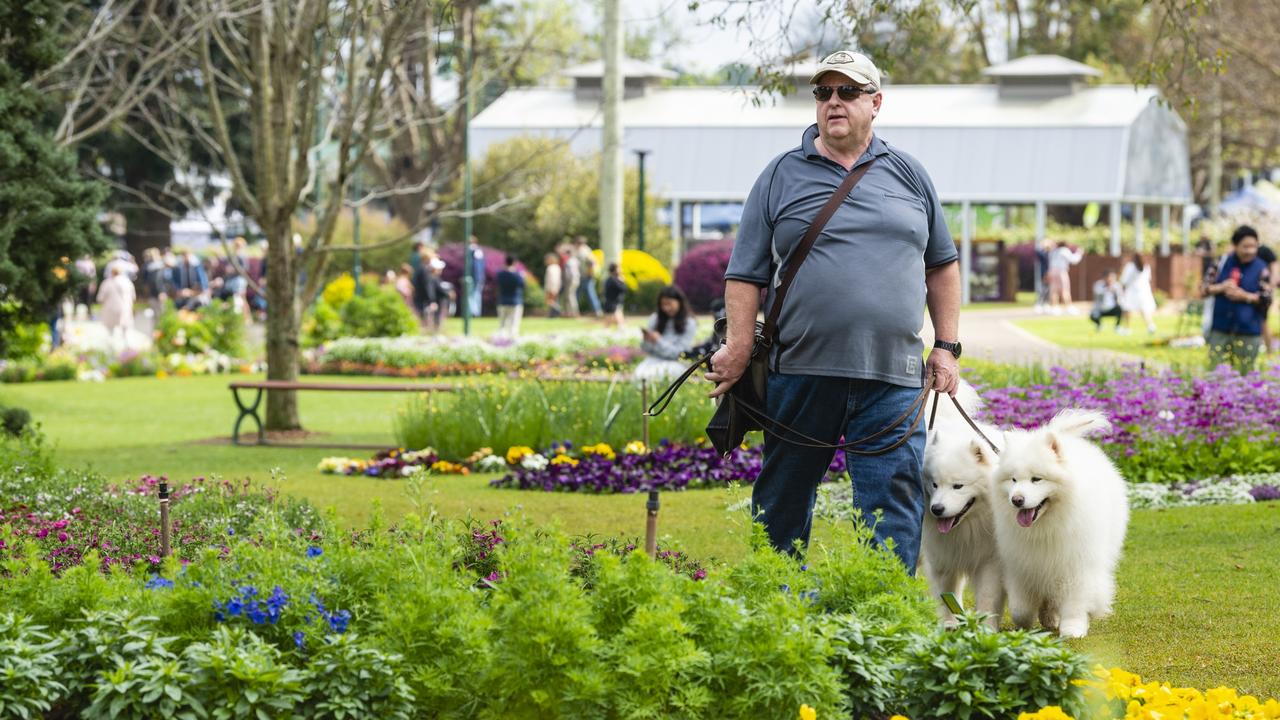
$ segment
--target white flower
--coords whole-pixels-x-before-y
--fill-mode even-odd
[[[521,467],[525,469],[538,471],[546,468],[549,462],[547,458],[540,454],[534,453],[525,456],[520,462]]]
[[[1174,413],[1169,410],[1161,410],[1157,416],[1161,419],[1167,421],[1172,421],[1174,418]]]
[[[479,460],[476,465],[478,471],[487,473],[496,472],[502,472],[506,470],[507,465],[503,457],[495,455],[490,455]]]

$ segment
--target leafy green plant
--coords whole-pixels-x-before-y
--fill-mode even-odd
[[[183,660],[191,669],[191,692],[209,711],[208,716],[214,720],[229,720],[241,718],[293,718],[295,709],[306,699],[305,687],[311,679],[310,673],[289,666],[280,651],[251,632],[238,628],[220,626],[214,630],[209,641],[193,643],[183,652]]]
[[[1054,704],[1070,715],[1083,718],[1086,706],[1082,688],[1074,682],[1088,677],[1088,668],[1084,659],[1043,632],[1013,631],[994,633],[987,629],[979,617],[966,614],[955,628],[947,631],[938,630],[908,649],[896,687],[911,690],[903,693],[901,712],[917,720],[930,718],[964,720],[972,718],[1008,718]]]
[[[66,692],[67,688],[59,679],[59,660],[56,653],[56,642],[52,640],[43,627],[33,624],[30,619],[12,612],[0,613],[0,717],[35,718],[44,716]]]
[[[359,644],[354,632],[329,639],[322,645],[308,664],[310,679],[305,688],[308,698],[304,715],[308,717],[341,720],[377,717],[406,720],[414,714],[414,696],[402,674],[401,657]]]

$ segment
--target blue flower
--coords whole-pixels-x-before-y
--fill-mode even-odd
[[[146,583],[145,588],[153,590],[163,588],[174,588],[174,583],[173,581],[157,575],[152,575],[152,578]]]
[[[265,624],[268,620],[267,614],[262,611],[256,602],[254,602],[246,614],[253,623],[258,625]]]
[[[323,554],[323,549],[319,547],[314,546],[310,546],[306,551],[306,558],[314,558],[319,556]]]
[[[347,629],[351,616],[350,612],[346,610],[340,610],[328,616],[328,620],[331,630],[338,634],[343,634]]]
[[[225,607],[226,613],[230,616],[239,616],[244,608],[243,604],[239,598],[233,597],[226,603]]]
[[[233,528],[229,527],[227,529],[227,534],[230,536],[235,536],[235,532]]]
[[[297,648],[303,649],[305,645],[305,637],[303,631],[295,631],[292,636],[294,641]]]

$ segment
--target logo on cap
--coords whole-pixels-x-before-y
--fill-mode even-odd
[[[854,58],[849,54],[845,52],[837,52],[827,58],[827,63],[832,64],[849,63],[854,62]]]

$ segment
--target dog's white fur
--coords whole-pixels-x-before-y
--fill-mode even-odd
[[[1124,480],[1106,455],[1083,436],[1112,427],[1103,413],[1070,409],[1061,411],[1046,426],[1030,431],[1006,431],[992,496],[995,533],[1012,619],[1018,627],[1029,628],[1037,621],[1065,637],[1085,637],[1090,621],[1110,613],[1115,587],[1115,571],[1122,550],[1129,514]]]
[[[998,458],[991,448],[975,434],[948,399],[941,398],[936,421],[930,433],[926,448],[924,472],[928,496],[921,538],[921,553],[924,569],[942,621],[952,625],[956,618],[941,600],[941,593],[952,592],[959,599],[966,579],[974,586],[975,608],[993,628],[998,628],[1004,608],[1005,594],[994,532],[991,493]],[[971,417],[981,406],[981,400],[971,386],[962,382],[956,398]],[[996,428],[978,422],[983,433],[999,446],[1002,435]]]

